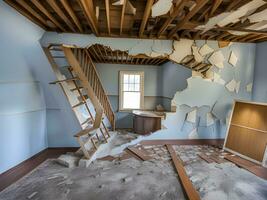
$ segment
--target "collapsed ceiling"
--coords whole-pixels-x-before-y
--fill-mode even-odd
[[[97,36],[122,37],[131,38],[143,38],[174,39],[178,40],[180,38],[231,41],[248,42],[258,42],[267,40],[267,34],[266,30],[267,26],[267,3],[263,0],[175,0],[73,0],[48,0],[44,1],[32,0],[3,0],[29,19],[43,28],[48,31],[82,33],[93,33]]]

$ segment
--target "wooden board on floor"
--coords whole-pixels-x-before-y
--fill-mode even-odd
[[[238,156],[234,156],[226,155],[225,158],[226,159],[232,162],[238,166],[247,170],[259,177],[264,179],[267,180],[267,168],[265,168],[262,166],[256,164],[250,161],[244,159]]]
[[[174,165],[178,174],[179,178],[184,189],[189,200],[200,200],[200,197],[198,193],[194,187],[192,183],[187,175],[185,170],[182,164],[181,160],[176,154],[172,146],[170,145],[166,145],[167,148],[169,152],[172,159]]]
[[[210,157],[204,154],[198,154],[199,157],[208,163],[212,163],[215,161],[213,159],[209,158]]]
[[[127,149],[137,156],[142,160],[144,161],[152,159],[152,157],[147,154],[148,153],[143,150],[144,149],[139,148],[141,149],[134,147],[128,147]]]

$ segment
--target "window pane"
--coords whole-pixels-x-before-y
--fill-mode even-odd
[[[123,90],[124,91],[128,91],[129,89],[129,84],[124,84],[123,87],[124,85]]]
[[[134,91],[134,84],[129,84],[129,90],[127,91]]]
[[[139,109],[140,107],[140,92],[124,92],[123,104],[123,108],[126,109]]]
[[[134,88],[135,86],[134,91],[140,91],[140,84],[136,84],[135,83]]]
[[[129,75],[129,83],[134,83],[135,79],[135,75]]]
[[[135,75],[135,83],[140,83],[140,75]]]
[[[125,83],[129,83],[129,75],[128,74],[124,74],[123,77],[123,82]]]

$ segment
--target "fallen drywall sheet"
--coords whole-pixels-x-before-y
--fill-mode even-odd
[[[168,57],[172,60],[178,63],[180,63],[187,55],[191,55],[192,53],[192,52],[191,48],[194,42],[193,40],[181,39],[183,40],[178,41],[174,41],[173,46],[174,52]]]
[[[194,45],[190,48],[192,48],[192,52],[197,63],[198,62],[199,63],[203,61],[204,59],[204,58],[199,52],[199,48],[196,46]]]
[[[159,0],[154,4],[153,5],[151,9],[152,13],[151,16],[154,17],[160,16],[168,13],[170,10],[172,6],[172,0]]]
[[[248,17],[250,19],[249,15],[253,12],[258,8],[267,3],[262,0],[253,0],[242,6],[236,10],[235,10],[231,12],[224,12],[214,17],[210,18],[206,24],[204,25],[197,26],[196,29],[203,30],[202,33],[206,32],[211,29],[215,28],[216,25],[223,27],[231,23],[235,23],[239,21],[243,18],[245,17],[246,18]],[[266,17],[264,10],[263,12],[256,15],[252,15],[250,21],[257,22],[262,21],[259,19],[265,19]]]
[[[208,59],[211,64],[214,65],[219,68],[223,68],[224,66],[223,62],[224,62],[225,59],[224,56],[221,51],[217,51],[213,53],[209,58],[210,59]]]
[[[237,86],[237,82],[233,79],[228,83],[227,82],[226,87],[230,92],[234,92],[235,91]]]
[[[195,108],[194,110],[188,113],[187,114],[187,118],[186,119],[187,121],[192,123],[196,123],[196,117],[197,111]]]
[[[229,62],[232,66],[236,66],[238,59],[234,52],[232,50],[229,58]]]
[[[200,48],[199,53],[203,56],[205,56],[213,52],[215,50],[209,46],[210,45],[205,44]]]

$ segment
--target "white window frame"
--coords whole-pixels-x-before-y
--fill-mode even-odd
[[[119,110],[121,111],[125,111],[140,110],[144,109],[144,72],[142,71],[120,71],[119,74]],[[123,76],[124,74],[139,75],[140,75],[140,108],[138,109],[133,109],[123,108],[123,96],[124,98],[123,91]]]

